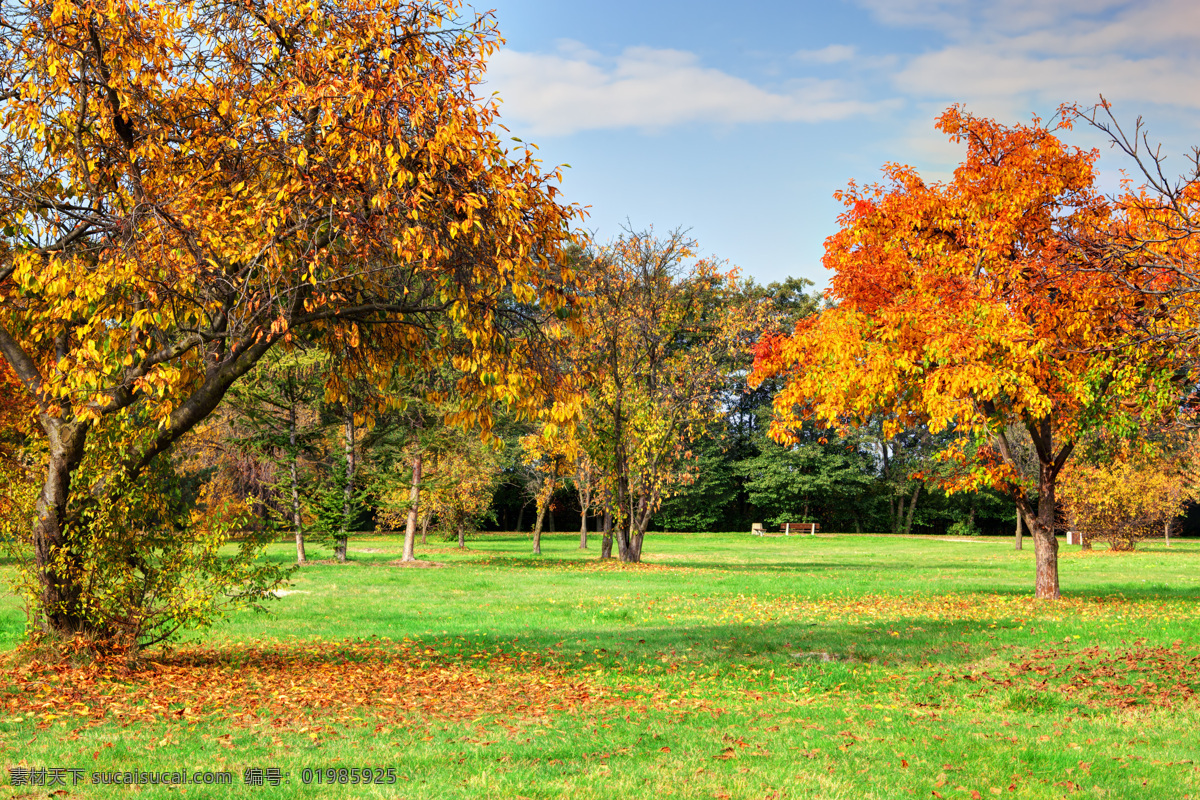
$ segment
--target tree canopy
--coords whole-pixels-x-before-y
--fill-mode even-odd
[[[495,104],[477,97],[484,60],[499,42],[490,15],[461,15],[458,3],[387,0],[175,3],[177,2],[5,2],[0,13],[0,223],[0,350],[36,407],[50,462],[33,529],[45,621],[54,629],[68,633],[96,627],[83,595],[89,565],[79,560],[75,538],[89,536],[84,510],[128,493],[156,458],[215,409],[233,383],[275,346],[309,330],[339,362],[326,376],[326,395],[337,400],[350,377],[418,373],[450,359],[460,371],[459,391],[475,405],[460,412],[470,422],[497,400],[532,408],[554,390],[541,369],[547,337],[535,331],[540,317],[570,313],[573,276],[557,255],[576,211],[555,201],[554,172],[545,173],[528,150],[509,153],[497,138]],[[100,430],[113,446],[96,472],[80,471]]]
[[[765,338],[758,350],[755,373],[759,380],[780,375],[787,381],[775,398],[774,436],[790,442],[798,421],[809,417],[840,428],[867,422],[872,414],[886,410],[885,435],[916,425],[958,433],[957,451],[972,459],[947,482],[955,489],[995,484],[1011,491],[1033,525],[1037,555],[1036,596],[1058,597],[1054,485],[1081,432],[1094,425],[1120,422],[1122,396],[1143,405],[1169,404],[1176,395],[1170,349],[1131,333],[1146,322],[1145,286],[1132,286],[1092,267],[1087,250],[1073,243],[1108,227],[1113,211],[1095,187],[1094,152],[1065,146],[1056,135],[1057,128],[1039,122],[1009,127],[952,108],[939,118],[938,128],[968,147],[966,157],[948,183],[927,183],[911,167],[885,165],[886,184],[859,187],[853,183],[838,195],[846,207],[839,231],[827,241],[824,264],[834,272],[827,295],[834,305],[815,318],[801,320],[790,336]],[[1039,459],[1038,506],[1019,481],[1005,432],[1011,422],[1030,433]]]

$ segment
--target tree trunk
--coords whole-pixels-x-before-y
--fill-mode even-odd
[[[1018,491],[1015,498],[1034,542],[1035,554],[1035,598],[1040,599],[1059,599],[1060,593],[1057,557],[1058,543],[1055,533],[1056,509],[1055,491],[1057,475],[1069,458],[1074,448],[1074,442],[1068,441],[1055,453],[1052,420],[1048,417],[1034,421],[1027,421],[1025,425],[1038,455],[1038,506],[1036,512],[1023,492]],[[1019,465],[1006,436],[1000,432],[993,439],[1006,462],[1016,469]]]
[[[587,518],[590,507],[591,494],[590,483],[588,489],[579,488],[579,494],[581,513],[581,521],[579,549],[583,550],[588,548],[587,536],[588,532]],[[582,486],[582,482],[578,485]]]
[[[461,550],[465,548],[465,525],[463,522],[459,522],[457,526],[457,531],[458,549]]]
[[[1023,515],[1019,504],[1016,509],[1015,549],[1019,551],[1023,549]]]
[[[415,561],[414,551],[415,547],[415,538],[418,516],[419,489],[422,476],[422,451],[418,449],[413,459],[412,478],[409,499],[409,507],[407,516],[402,561],[407,562]]]
[[[548,504],[539,504],[539,508],[533,533],[533,554],[541,554],[541,547],[540,543],[544,519],[547,511]]]
[[[615,530],[618,558],[621,562],[628,563],[631,559],[630,549],[631,547],[630,537],[629,520],[626,516],[624,519],[619,520]]]
[[[1172,519],[1167,519],[1164,524],[1164,535],[1166,546],[1169,547],[1171,546],[1170,541],[1170,535],[1172,523]]]
[[[49,628],[58,634],[72,635],[89,629],[82,606],[81,566],[79,557],[69,546],[66,526],[69,496],[72,476],[82,460],[88,427],[86,423],[77,422],[68,425],[56,424],[48,429],[49,456],[46,477],[36,505],[37,516],[33,532],[35,564],[41,593],[41,606]]]
[[[526,506],[527,502],[521,506],[519,510],[517,521],[515,529],[515,532],[521,532],[523,524],[523,520]]]
[[[918,481],[915,486],[909,502],[907,517],[904,528],[904,535],[911,535],[911,530],[914,518],[915,508],[919,493],[922,487],[922,482]]]
[[[1059,599],[1060,593],[1057,558],[1058,550],[1058,541],[1055,535],[1055,482],[1056,474],[1052,464],[1042,463],[1039,470],[1039,507],[1035,524],[1031,525],[1031,533],[1034,538],[1036,571],[1035,582],[1035,597],[1039,599]]]
[[[902,496],[893,496],[889,499],[890,505],[894,508],[893,525],[893,534],[899,534],[902,532],[902,525],[904,517],[905,503],[905,498]]]
[[[297,424],[295,403],[289,406],[289,444],[290,448],[289,459],[290,465],[292,518],[295,540],[297,564],[302,565],[306,564],[305,543],[299,497],[298,481]]]
[[[353,414],[350,410],[346,409],[344,432],[345,436],[344,453],[346,464],[342,525],[340,534],[336,539],[335,553],[338,561],[342,563],[346,562],[347,545],[348,533],[352,524],[351,516],[354,505],[355,459],[354,444],[355,431]]]
[[[611,512],[606,510],[603,516],[602,529],[602,545],[600,559],[611,559],[613,543],[612,517]]]
[[[552,509],[548,504],[546,511],[546,517],[547,529],[549,533],[556,533],[554,514]]]

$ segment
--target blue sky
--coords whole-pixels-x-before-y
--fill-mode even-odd
[[[946,106],[962,102],[970,111],[1012,123],[1050,117],[1061,103],[1093,104],[1103,92],[1123,124],[1145,117],[1152,141],[1163,143],[1169,166],[1183,172],[1186,154],[1200,139],[1200,4],[1193,0],[1009,0],[850,0],[842,3],[765,0],[746,6],[708,0],[608,0],[604,3],[566,0],[494,0],[497,22],[507,44],[489,63],[487,88],[502,96],[501,118],[515,136],[537,143],[546,165],[570,164],[562,183],[567,199],[591,207],[586,226],[604,240],[620,233],[621,226],[690,229],[704,254],[726,259],[763,284],[795,274],[826,285],[820,261],[824,238],[834,232],[840,207],[830,196],[849,181],[872,182],[888,160],[911,164],[931,178],[947,177],[962,154],[931,126]],[[1083,147],[1101,146],[1104,183],[1114,187],[1119,168],[1130,167],[1094,131],[1078,129],[1065,138]]]

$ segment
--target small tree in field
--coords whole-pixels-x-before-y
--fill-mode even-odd
[[[1176,452],[1125,453],[1096,465],[1074,464],[1066,471],[1061,482],[1061,495],[1068,524],[1082,535],[1086,547],[1094,541],[1105,541],[1113,551],[1132,551],[1139,540],[1162,536],[1166,526],[1200,496],[1200,485],[1197,481],[1196,465],[1200,450],[1195,441],[1187,449]]]
[[[493,497],[500,472],[500,456],[491,445],[470,432],[463,432],[429,458],[430,467],[425,476],[426,485],[423,500],[425,510],[435,518],[445,534],[453,535],[460,549],[465,548],[465,538],[468,531],[473,531],[487,513]]]
[[[762,328],[766,305],[742,294],[736,272],[714,260],[695,258],[696,243],[677,232],[659,240],[649,233],[629,233],[598,252],[589,268],[590,299],[585,311],[589,333],[579,341],[578,364],[594,377],[582,413],[585,431],[579,438],[600,475],[606,509],[615,524],[614,535],[620,560],[639,563],[645,531],[663,502],[685,478],[687,463],[693,458],[690,448],[719,414],[731,370],[745,362],[754,335]]]

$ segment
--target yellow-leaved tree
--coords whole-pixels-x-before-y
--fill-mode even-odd
[[[273,348],[301,335],[320,340],[339,366],[326,374],[326,399],[338,400],[351,376],[384,382],[394,372],[416,374],[449,360],[460,370],[461,422],[484,421],[494,402],[539,406],[552,389],[538,368],[545,337],[531,334],[545,315],[569,316],[573,276],[558,255],[576,211],[555,201],[556,172],[544,173],[527,148],[511,152],[497,139],[495,102],[478,96],[485,58],[499,43],[491,16],[463,12],[456,0],[181,0],[6,0],[0,11],[0,349],[35,408],[48,462],[35,509],[29,511],[37,619],[49,632],[145,642],[177,623],[204,623],[208,605],[165,584],[145,596],[178,607],[152,634],[118,620],[103,607],[121,585],[159,580],[162,546],[183,546],[187,535],[155,536],[172,525],[154,505],[149,477],[177,440],[212,413],[231,386]],[[102,567],[116,541],[123,565]],[[118,573],[107,587],[96,588],[98,576]]]
[[[589,335],[577,342],[576,364],[590,380],[581,413],[580,428],[570,435],[589,460],[608,520],[601,558],[610,556],[613,538],[621,561],[640,562],[645,533],[660,504],[686,481],[693,457],[689,447],[721,413],[736,370],[747,361],[754,340],[766,325],[766,304],[741,293],[737,271],[714,259],[696,256],[696,243],[678,231],[660,238],[649,232],[630,232],[596,252],[588,272],[586,316]],[[560,459],[566,468],[573,468],[574,454],[568,446]]]

